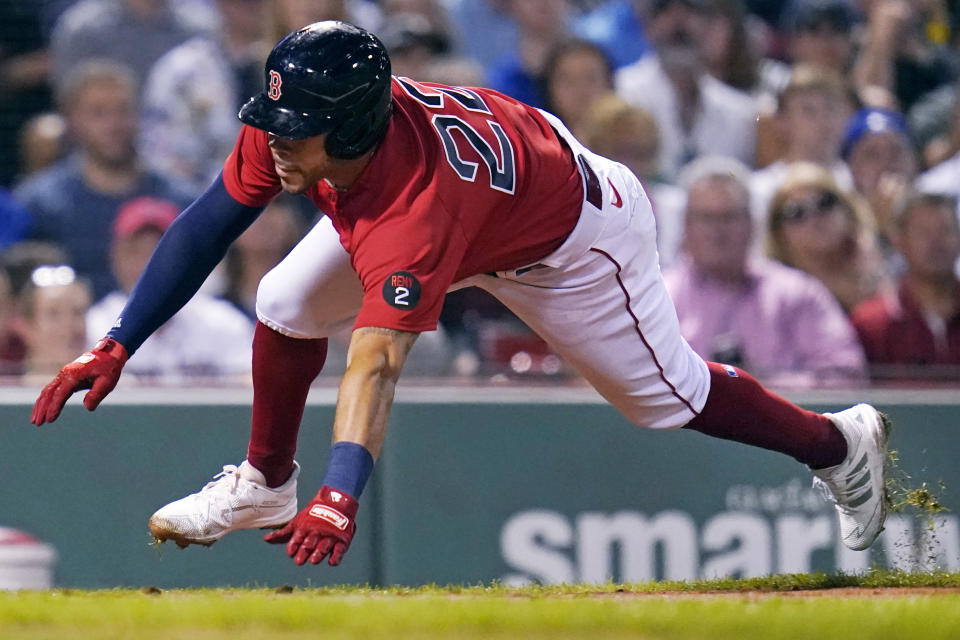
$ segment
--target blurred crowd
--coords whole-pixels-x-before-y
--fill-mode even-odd
[[[943,0],[0,0],[0,380],[40,384],[109,330],[166,227],[218,172],[238,133],[237,109],[263,86],[263,62],[275,41],[297,27],[322,19],[345,19],[377,33],[391,53],[394,74],[447,84],[490,87],[557,114],[589,148],[628,166],[644,181],[657,221],[660,264],[686,339],[705,358],[742,366],[770,385],[792,388],[960,382],[960,5]],[[193,300],[146,342],[127,367],[127,377],[144,384],[243,383],[248,379],[257,284],[315,222],[319,214],[305,198],[280,196],[240,239]],[[407,364],[413,374],[428,376],[563,378],[576,375],[496,300],[471,288],[449,295],[437,332],[421,336]],[[341,373],[347,334],[332,337],[330,375]]]

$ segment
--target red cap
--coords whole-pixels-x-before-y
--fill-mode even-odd
[[[119,210],[113,226],[114,238],[126,238],[145,228],[153,228],[162,232],[166,230],[179,214],[179,208],[171,202],[160,198],[146,196],[132,199],[124,203]]]

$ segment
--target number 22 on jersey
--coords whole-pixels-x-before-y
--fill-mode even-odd
[[[487,166],[489,170],[491,189],[513,195],[516,183],[514,148],[502,127],[493,117],[492,112],[480,95],[471,90],[459,87],[428,87],[404,77],[398,77],[397,81],[407,94],[430,109],[442,110],[448,97],[454,100],[469,111],[490,115],[486,122],[499,143],[497,151],[470,123],[455,115],[438,113],[433,116],[432,123],[438,134],[443,145],[447,161],[461,179],[474,183],[478,170],[478,163],[465,159],[451,131],[458,130]]]

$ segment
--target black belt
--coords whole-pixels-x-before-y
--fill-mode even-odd
[[[600,182],[596,174],[583,155],[578,154],[577,159],[580,170],[585,182],[585,200],[598,209],[602,209],[603,196]]]
[[[555,128],[551,127],[560,144],[568,149],[576,155],[577,163],[584,182],[585,200],[598,209],[602,209],[603,198],[600,182],[597,175],[589,164],[584,156],[575,152],[564,137]]]
[[[576,156],[579,169],[585,184],[585,200],[599,210],[602,209],[603,198],[600,182],[598,177],[583,155],[577,154]],[[530,266],[518,269],[514,272],[518,276],[535,269],[547,267],[539,263]],[[490,272],[486,274],[495,277],[500,277],[494,272]],[[566,145],[566,141],[558,134],[558,138]]]

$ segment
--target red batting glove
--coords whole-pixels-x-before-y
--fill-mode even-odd
[[[63,367],[57,375],[41,392],[35,404],[30,421],[37,426],[56,420],[68,398],[76,391],[84,389],[92,389],[84,397],[84,406],[92,412],[115,387],[128,356],[126,348],[111,338],[104,338],[99,341],[94,348]]]
[[[346,493],[324,485],[312,501],[281,529],[266,535],[263,540],[270,543],[287,543],[286,552],[297,565],[304,565],[308,560],[313,564],[319,564],[329,552],[329,565],[334,566],[338,565],[349,546],[356,530],[354,519],[359,506],[356,499]]]

